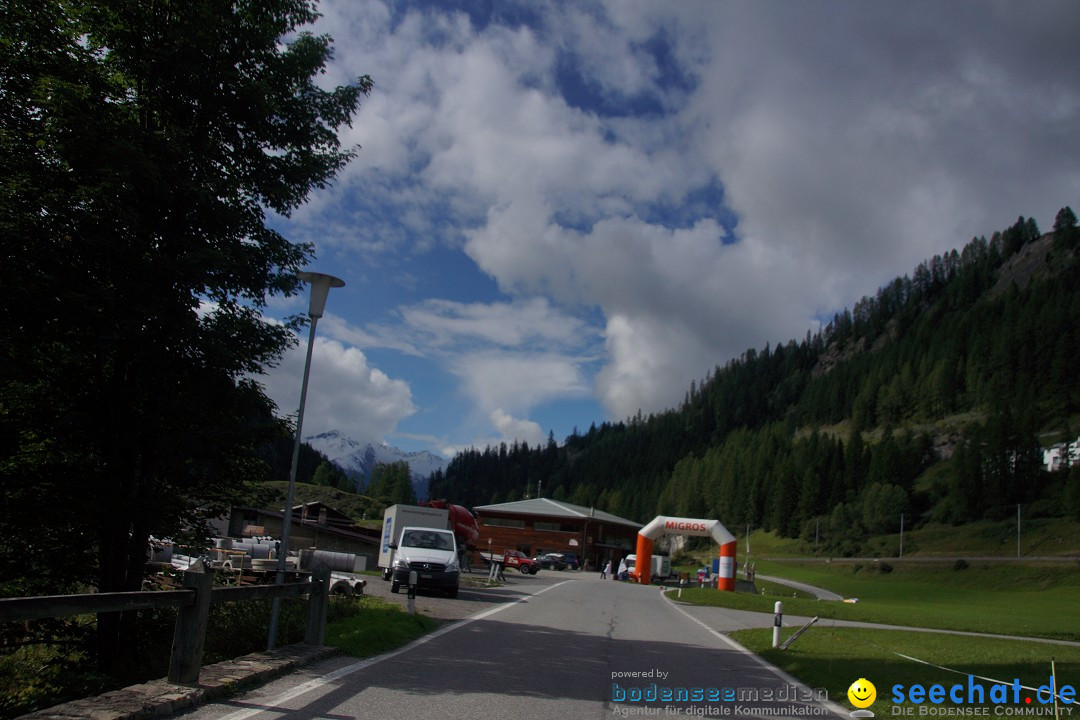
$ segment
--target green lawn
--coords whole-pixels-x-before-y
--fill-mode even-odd
[[[850,708],[846,693],[851,683],[865,677],[876,686],[878,699],[872,708],[879,717],[892,715],[894,686],[901,685],[906,707],[914,707],[907,694],[915,684],[928,688],[936,683],[948,688],[957,683],[964,685],[963,696],[967,693],[968,673],[1010,684],[1017,678],[1022,685],[1033,687],[1050,684],[1051,658],[1056,661],[1059,689],[1064,685],[1080,688],[1080,648],[1017,640],[1003,640],[939,634],[837,627],[811,627],[784,651],[771,649],[772,629],[749,630],[732,633],[733,638],[768,661],[798,678],[809,687],[826,689],[830,699]],[[985,686],[985,704],[992,704],[989,695],[992,681],[976,679],[972,682]],[[953,670],[949,671],[901,657],[898,653]],[[1035,708],[1040,705],[1032,692],[1021,691],[1020,702],[1031,695]],[[942,707],[954,706],[947,698]],[[782,637],[787,638],[791,631],[785,630]]]
[[[758,572],[805,582],[860,601],[854,604],[785,597],[785,614],[801,615],[929,628],[972,631],[1080,641],[1080,572],[1070,565],[1024,566],[972,562],[965,570],[954,570],[952,563],[925,565],[893,563],[891,573],[873,570],[874,564],[830,563],[758,562]],[[684,591],[683,601],[771,613],[776,598],[695,589]]]
[[[1080,641],[1080,570],[1075,561],[1023,564],[969,561],[958,567],[953,562],[779,561],[758,561],[756,571],[828,589],[860,602],[846,603],[799,598],[783,598],[785,615],[799,615],[930,628],[984,632]],[[840,627],[822,624],[809,629],[785,651],[771,649],[772,628],[734,632],[731,637],[813,688],[826,688],[831,699],[848,708],[847,687],[857,679],[866,678],[876,685],[879,698],[872,708],[878,715],[894,715],[894,686],[900,685],[905,707],[917,716],[930,705],[925,700],[917,709],[907,693],[912,686],[963,685],[966,700],[968,674],[1034,687],[1050,684],[1050,659],[1057,661],[1058,686],[1080,687],[1080,647],[1007,639],[981,638],[934,633]],[[688,588],[683,594],[682,601],[772,613],[777,597]],[[1042,709],[1032,692],[1020,691],[1022,709]],[[993,681],[974,680],[985,687],[987,705],[992,704],[989,694]],[[783,630],[784,639],[794,633],[793,627]],[[946,697],[940,708],[953,705]],[[1007,703],[1013,708],[1011,686]]]

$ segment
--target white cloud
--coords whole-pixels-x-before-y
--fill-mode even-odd
[[[481,414],[487,415],[496,410],[519,414],[529,411],[541,404],[558,399],[577,398],[590,395],[590,391],[579,362],[568,356],[510,352],[483,351],[460,356],[450,362],[450,370],[461,379],[463,391]]]
[[[303,430],[305,436],[334,429],[360,441],[376,441],[393,432],[399,422],[416,411],[408,384],[388,377],[384,372],[370,366],[364,353],[337,341],[317,336],[313,352]],[[278,406],[279,413],[294,416],[298,408],[307,341],[303,341],[285,354],[281,365],[258,379],[264,384],[267,394]]]
[[[1080,191],[1080,158],[1059,119],[1063,111],[1076,121],[1080,83],[1064,80],[1062,69],[1079,61],[1074,50],[1054,45],[1062,12],[1080,20],[1064,3],[1046,5],[1046,14],[997,3],[972,13],[970,5],[912,4],[902,13],[872,4],[845,5],[843,12],[821,12],[819,7],[766,5],[725,6],[724,21],[711,24],[711,57],[700,69],[701,86],[679,118],[722,180],[730,205],[741,216],[740,234],[796,258],[798,267],[822,279],[822,287],[800,299],[803,306],[847,304],[926,258],[1013,223],[1018,214],[1033,215],[1045,223]]]
[[[535,5],[548,23],[542,27],[473,27],[464,13],[389,11],[383,3],[326,2],[326,29],[338,39],[332,81],[369,71],[377,83],[347,137],[365,148],[321,204],[302,211],[298,222],[325,246],[375,266],[396,253],[423,252],[434,243],[459,244],[511,299],[488,302],[431,299],[401,304],[399,326],[338,327],[333,337],[436,357],[458,376],[475,412],[508,427],[543,402],[597,392],[614,418],[674,406],[693,380],[748,348],[802,337],[818,315],[838,310],[930,256],[1012,223],[1018,214],[1033,215],[1047,228],[1060,205],[1080,203],[1080,148],[1074,137],[1080,110],[1079,49],[1072,36],[1080,21],[1080,4],[1045,2],[1036,10],[1014,3],[817,4],[684,2],[614,2]],[[560,63],[570,62],[607,109],[624,102],[624,115],[581,107],[558,93]],[[723,188],[716,207],[674,221],[666,211],[710,184]],[[602,339],[606,364],[594,378],[588,360]],[[727,237],[719,217],[737,216],[736,238]],[[594,311],[602,315],[602,330],[575,318]],[[638,101],[648,101],[648,114],[629,112]]]
[[[473,340],[505,347],[517,347],[536,342],[566,346],[578,346],[583,323],[577,319],[554,310],[545,298],[534,297],[510,303],[469,303],[432,299],[400,310],[406,325],[414,331],[426,336],[431,343],[443,347]]]
[[[500,407],[491,412],[491,423],[500,434],[503,441],[510,443],[515,441],[524,442],[533,447],[540,445],[546,436],[538,423],[528,420],[517,419],[504,412]]]
[[[930,5],[899,18],[872,5],[850,6],[842,13],[823,13],[818,8],[755,4],[676,5],[658,21],[676,41],[689,37],[686,73],[701,80],[676,118],[687,139],[655,148],[645,120],[617,126],[626,145],[611,143],[599,118],[570,121],[559,99],[529,96],[530,120],[543,119],[539,135],[524,123],[510,124],[521,146],[547,148],[550,135],[573,139],[576,171],[560,155],[512,153],[514,173],[504,173],[497,188],[484,179],[501,173],[484,171],[476,182],[495,197],[483,225],[467,233],[469,255],[509,292],[547,293],[561,301],[597,305],[607,318],[608,364],[597,378],[599,392],[612,416],[662,409],[678,402],[690,381],[748,348],[802,337],[818,314],[838,310],[932,255],[1009,224],[1020,214],[1036,214],[1046,225],[1056,209],[1080,192],[1080,156],[1061,118],[1076,119],[1080,85],[1060,82],[1062,53],[1076,63],[1075,50],[1047,49],[1040,23],[1022,8],[1001,9],[970,20],[969,13]],[[740,218],[738,244],[726,245],[713,221],[703,220],[686,231],[648,223],[630,206],[605,203],[613,197],[649,202],[681,193],[712,174],[722,181],[727,202]],[[597,222],[585,231],[560,224],[566,195]],[[993,39],[1016,21],[1028,26],[1003,59]],[[629,93],[648,90],[628,83],[598,69],[600,81]],[[470,178],[470,155],[484,151],[477,145],[453,160]],[[658,176],[676,186],[665,191],[650,182]],[[626,22],[625,6],[615,2],[612,12]],[[632,46],[605,41],[605,53]],[[497,163],[505,154],[493,152],[481,161]],[[938,15],[933,33],[923,11]],[[502,84],[497,97],[513,93]]]
[[[460,379],[460,390],[476,417],[492,420],[497,412],[503,424],[509,417],[504,408],[515,413],[527,413],[541,405],[561,399],[587,397],[592,391],[584,369],[596,359],[592,353],[600,343],[600,330],[558,310],[542,297],[505,303],[465,303],[433,299],[397,309],[404,323],[399,326],[374,325],[362,329],[329,312],[319,326],[319,330],[340,343],[364,347],[383,347],[432,360]],[[519,439],[533,438],[531,421],[515,419]]]

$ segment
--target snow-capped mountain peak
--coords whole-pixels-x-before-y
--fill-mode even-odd
[[[387,444],[361,443],[335,430],[305,437],[304,441],[323,454],[357,482],[359,487],[366,486],[376,465],[404,461],[408,463],[418,498],[425,498],[427,494],[427,479],[436,470],[444,470],[449,460],[427,451],[407,452]]]

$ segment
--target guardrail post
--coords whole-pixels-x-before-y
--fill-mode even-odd
[[[329,596],[331,568],[324,563],[320,563],[312,570],[311,585],[308,602],[308,615],[304,643],[311,645],[324,645]]]
[[[213,574],[207,571],[200,559],[184,573],[183,587],[188,590],[193,590],[195,594],[194,602],[189,606],[179,608],[171,651],[168,679],[169,683],[190,685],[197,684],[202,661],[212,589]]]

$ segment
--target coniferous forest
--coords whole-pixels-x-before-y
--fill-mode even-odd
[[[1080,385],[1076,360],[1080,355],[1079,231],[1075,214],[1067,207],[1058,212],[1052,232],[1042,234],[1034,220],[1021,217],[1013,226],[926,261],[836,316],[816,334],[746,352],[691,385],[677,409],[576,430],[560,445],[552,435],[541,447],[517,443],[462,452],[430,480],[430,494],[473,506],[539,496],[566,500],[644,522],[656,514],[720,518],[730,527],[771,529],[786,537],[824,535],[832,552],[855,552],[866,535],[896,532],[902,512],[912,523],[959,523],[1014,514],[1017,504],[1028,504],[1030,514],[1080,516],[1080,474],[1074,466],[1052,474],[1042,467],[1042,448],[1080,435]]]

